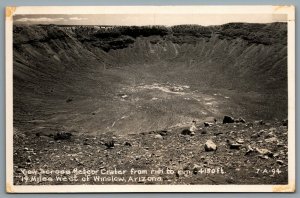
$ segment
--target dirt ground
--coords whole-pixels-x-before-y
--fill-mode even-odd
[[[14,141],[14,185],[43,185],[50,184],[54,185],[73,184],[175,184],[286,184],[288,180],[288,168],[287,127],[280,122],[266,123],[256,121],[243,123],[231,123],[225,124],[218,122],[212,126],[204,127],[203,123],[198,123],[196,134],[182,134],[183,128],[171,128],[166,130],[124,135],[108,133],[95,136],[84,134],[73,133],[69,136],[62,132],[55,134],[35,134],[25,135],[15,130]],[[205,146],[207,140],[211,140],[217,147],[215,151],[206,151]]]

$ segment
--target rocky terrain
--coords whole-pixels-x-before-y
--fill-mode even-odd
[[[195,132],[191,133],[188,128],[174,128],[166,130],[124,135],[120,134],[105,133],[95,136],[87,134],[74,135],[62,132],[54,134],[36,134],[26,135],[16,132],[14,138],[15,143],[14,156],[15,184],[39,185],[48,184],[178,184],[287,184],[288,173],[287,126],[287,122],[265,123],[261,121],[251,122],[228,123],[224,124],[220,123],[198,126]],[[77,175],[77,181],[60,181],[55,177],[64,177],[68,178]],[[93,179],[98,176],[104,178],[115,177],[115,181],[106,180],[100,181]],[[107,175],[107,170],[127,171],[122,174],[112,173]],[[66,171],[57,173],[43,173],[43,171]],[[80,180],[90,174],[91,179],[87,181]],[[24,170],[37,171],[37,174],[23,172]],[[84,173],[79,171],[97,171],[99,173]],[[128,178],[139,178],[132,181]],[[159,171],[151,174],[151,170]],[[131,173],[131,169],[138,171]],[[174,171],[167,174],[167,170]],[[45,180],[38,180],[39,176]],[[125,180],[117,180],[122,177]]]
[[[287,123],[280,122],[287,118],[287,23],[254,24],[233,23],[217,26],[182,25],[169,27],[159,26],[71,26],[49,25],[14,25],[13,33],[14,143],[15,184],[29,184],[124,183],[124,180],[116,181],[75,180],[69,181],[50,180],[24,182],[25,170],[86,169],[104,170],[117,168],[126,172],[117,176],[124,176],[126,183],[185,184],[279,184],[287,182]],[[243,119],[223,124],[224,114]],[[127,181],[132,176],[151,177],[146,182],[144,178],[133,181]],[[145,172],[130,174],[131,167]],[[54,177],[58,174],[46,172],[46,176]],[[167,170],[173,170],[174,174],[167,174]],[[191,131],[192,120],[196,123]],[[212,170],[219,173],[206,173]],[[75,171],[81,177],[86,176]]]

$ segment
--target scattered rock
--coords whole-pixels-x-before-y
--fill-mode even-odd
[[[241,149],[239,148],[243,145],[241,144],[239,144],[230,140],[227,139],[226,141],[228,146],[229,146],[230,149]]]
[[[163,139],[163,137],[159,134],[157,134],[153,137],[156,139]]]
[[[244,140],[242,139],[238,139],[236,142],[240,144],[243,144],[244,142]]]
[[[276,135],[272,132],[270,132],[264,137],[268,139],[269,138],[276,137]]]
[[[207,130],[204,128],[205,129],[200,128],[199,130],[201,134],[207,134]]]
[[[123,93],[118,93],[120,94],[116,94],[123,99],[125,99],[129,97],[128,95]]]
[[[227,139],[226,141],[227,145],[230,145],[235,143],[231,140]]]
[[[137,160],[141,159],[141,156],[135,156],[135,160]]]
[[[254,133],[252,136],[251,134],[251,138],[258,138],[263,134],[260,132],[256,132],[258,133]]]
[[[252,124],[254,123],[248,123],[245,125],[251,129],[251,127],[252,129],[254,125]]]
[[[270,158],[266,155],[259,155],[258,157],[262,159],[267,159]]]
[[[276,145],[276,146],[281,147],[285,146],[285,144],[281,142],[278,142]]]
[[[29,155],[26,160],[26,162],[30,163],[32,161]]]
[[[222,135],[224,133],[222,132],[215,132],[214,134],[215,136]]]
[[[223,120],[223,124],[230,123],[234,123],[234,118],[230,116],[224,116]]]
[[[207,140],[204,146],[206,152],[207,151],[216,151],[217,149],[217,147],[215,143],[211,140]]]
[[[284,163],[283,160],[276,160],[276,164],[277,163],[281,165],[285,164]]]
[[[278,157],[279,155],[279,153],[276,153],[272,156],[274,157]]]
[[[40,139],[51,140],[53,140],[53,137],[41,135],[42,136],[39,136]]]
[[[261,136],[265,133],[267,132],[264,130],[260,130],[258,133],[259,136]]]
[[[132,144],[131,143],[126,141],[124,144],[126,146],[130,146],[131,148]]]
[[[273,133],[274,133],[278,130],[274,127],[273,127],[268,130]]]

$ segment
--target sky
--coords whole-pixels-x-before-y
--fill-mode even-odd
[[[48,24],[71,25],[135,25],[139,26],[146,25],[163,25],[168,26],[184,24],[196,24],[205,26],[212,25],[219,25],[232,22],[262,23],[281,22],[287,22],[287,14],[257,14],[253,15],[245,14],[80,14],[63,14],[65,15],[57,14],[52,14],[42,15],[38,14],[32,15],[14,15],[14,24]]]

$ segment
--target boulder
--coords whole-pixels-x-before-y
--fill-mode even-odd
[[[68,132],[58,132],[53,136],[54,140],[67,140],[71,139],[72,134]]]
[[[226,141],[228,146],[229,146],[230,149],[241,149],[239,148],[243,145],[238,143],[237,143],[228,139]]]
[[[240,123],[246,123],[245,119],[241,118],[237,119],[236,118],[235,122]]]
[[[114,148],[115,144],[115,141],[114,140],[110,140],[104,143],[104,145],[105,145],[107,149],[111,149]]]
[[[270,137],[272,138],[265,139],[265,142],[269,143],[273,142],[277,142],[279,140],[275,137]]]
[[[131,143],[126,141],[124,144],[126,146],[132,146],[132,144]]]
[[[168,131],[166,130],[161,130],[163,131],[159,131],[159,134],[162,136],[167,136],[168,135]]]
[[[29,155],[26,159],[27,164],[28,163],[32,162],[32,160],[30,156]]]
[[[273,157],[273,154],[270,150],[262,148],[263,149],[256,148],[256,150],[259,154],[264,155],[269,157]]]
[[[157,134],[153,137],[156,139],[163,139],[163,137],[159,134]]]
[[[123,99],[128,98],[128,95],[125,94],[121,96]]]
[[[254,150],[249,144],[246,152],[245,155],[249,155],[250,153],[254,152]]]
[[[283,127],[284,126],[288,126],[288,120],[286,119],[285,118],[282,122]]]
[[[255,134],[251,135],[251,138],[259,138],[260,136],[260,134],[258,133],[253,133]]]
[[[75,99],[72,97],[70,97],[66,99],[66,103],[69,103],[73,101]]]
[[[224,133],[222,132],[215,132],[214,134],[215,136],[222,135]]]
[[[223,124],[230,123],[234,123],[234,118],[230,116],[224,116],[223,120]]]
[[[208,122],[204,122],[204,126],[207,127],[209,127],[213,125],[213,124]]]
[[[243,144],[244,142],[244,140],[242,139],[238,139],[236,142],[240,144]]]
[[[198,129],[197,128],[195,124],[194,124],[188,129],[192,132],[194,132]]]
[[[283,165],[284,164],[283,160],[278,160],[276,161],[279,165]]]
[[[276,135],[272,132],[268,132],[270,133],[266,134],[265,138],[268,139],[269,138],[276,137]]]
[[[258,157],[262,159],[268,159],[270,158],[266,155],[259,155]]]
[[[242,145],[243,144],[234,143],[229,145],[230,149],[235,149],[239,150]]]
[[[195,135],[195,133],[189,129],[185,129],[180,133],[183,135],[190,135],[191,136]]]
[[[206,152],[207,151],[216,151],[217,149],[217,145],[211,140],[207,140],[204,146]]]

